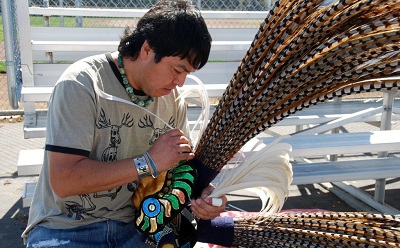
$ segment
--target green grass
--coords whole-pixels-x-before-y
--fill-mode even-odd
[[[4,40],[4,36],[3,25],[2,16],[0,16],[0,42],[3,42]]]
[[[83,23],[83,27],[115,27],[115,23],[122,20],[126,20],[127,18],[106,18],[87,17],[83,17],[82,19]],[[43,16],[31,16],[30,19],[31,26],[38,26],[36,27],[44,26],[45,22]],[[76,17],[69,17],[65,16],[64,19],[64,27],[76,27]],[[49,21],[51,27],[57,27],[61,26],[61,18],[57,16],[53,17],[50,17]],[[131,21],[133,20],[128,18]]]
[[[6,65],[4,61],[0,61],[0,73],[6,73]]]
[[[0,16],[0,43],[3,43],[4,41],[4,36],[3,25],[2,16]],[[4,61],[0,61],[0,73],[5,73],[6,71],[6,65]]]
[[[31,25],[34,26],[44,26],[45,22],[43,16],[31,16],[30,19]],[[75,17],[64,17],[64,26],[67,27],[74,27],[76,26],[75,21]],[[61,21],[59,17],[50,17],[50,26],[56,26],[54,27],[60,26]]]

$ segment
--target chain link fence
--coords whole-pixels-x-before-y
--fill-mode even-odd
[[[13,109],[18,108],[18,100],[20,96],[21,84],[18,84],[7,86],[7,77],[8,75],[11,82],[22,82],[21,72],[19,69],[21,64],[20,57],[20,52],[18,38],[16,31],[17,30],[16,23],[16,16],[11,13],[15,13],[15,0],[10,0],[8,1],[3,1],[1,5],[5,11],[3,17],[3,11],[1,16],[0,51],[0,110],[7,109]],[[16,92],[14,94],[10,92]],[[9,72],[7,76],[7,71]]]
[[[62,7],[80,7],[103,8],[148,8],[156,3],[158,0],[98,0],[30,0],[29,2],[31,6],[39,6]],[[196,4],[199,9],[204,10],[225,10],[248,11],[263,11],[268,10],[275,1],[276,0],[193,0],[193,3]]]
[[[31,16],[30,21],[32,26],[44,26],[48,25],[52,26],[89,27],[117,27],[136,26],[137,20],[133,19],[107,18],[56,16],[49,17],[37,16]],[[29,6],[45,7],[92,8],[127,8],[146,9],[155,4],[159,0],[78,0],[28,0]],[[12,61],[7,60],[5,51],[6,47],[5,41],[3,13],[0,8],[1,13],[0,22],[1,20],[0,41],[0,116],[16,114],[22,114],[23,107],[23,103],[18,105],[18,99],[10,99],[7,81],[7,63],[18,63],[18,59],[11,59]],[[271,8],[276,0],[192,0],[200,10],[215,10],[256,11],[265,11]],[[247,19],[232,19],[230,20],[206,20],[209,27],[220,28],[258,27],[262,20]],[[15,7],[15,3],[23,0],[3,0],[8,2]],[[14,52],[18,52],[18,46],[12,45]],[[46,104],[41,104],[36,108],[47,108]],[[18,30],[13,30],[14,36]],[[13,11],[12,18],[16,18]],[[5,7],[5,2],[0,5]],[[18,77],[18,71],[14,74]]]

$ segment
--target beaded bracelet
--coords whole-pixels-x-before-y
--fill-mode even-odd
[[[152,172],[152,177],[155,178],[157,177],[158,173],[157,167],[156,167],[154,162],[148,153],[149,152],[145,152],[144,155],[146,159],[150,165],[153,173]]]
[[[150,175],[151,175],[149,168],[149,166],[145,157],[146,156],[140,155],[139,156],[133,157],[133,162],[136,168],[140,179],[141,179]]]

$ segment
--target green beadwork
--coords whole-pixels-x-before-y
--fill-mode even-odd
[[[143,100],[139,98],[134,94],[134,90],[132,86],[130,85],[128,80],[126,76],[126,73],[124,68],[122,56],[119,53],[118,57],[118,61],[119,71],[120,72],[125,90],[129,96],[131,101],[137,105],[141,107],[146,107],[151,104],[154,100],[151,96],[148,97],[148,99],[144,100]]]
[[[161,230],[177,216],[187,205],[190,201],[195,183],[197,173],[193,165],[186,161],[181,161],[177,166],[167,172],[165,181],[161,190],[152,195],[146,196],[141,202],[139,211],[137,211],[135,223],[136,227],[142,232],[148,235],[154,235]]]

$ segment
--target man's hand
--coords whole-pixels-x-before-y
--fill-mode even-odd
[[[191,200],[191,209],[194,214],[199,218],[201,219],[208,220],[214,219],[214,218],[219,216],[225,209],[226,204],[227,200],[226,196],[221,196],[222,202],[221,206],[213,206],[212,203],[212,199],[207,197],[211,194],[214,188],[211,184],[206,188],[202,191],[202,193],[201,198]]]
[[[172,129],[163,134],[155,141],[153,145],[148,151],[148,152],[155,164],[159,172],[165,171],[178,164],[182,160],[190,160],[194,158],[194,154],[191,150],[189,139],[185,137],[183,131],[176,129]]]

